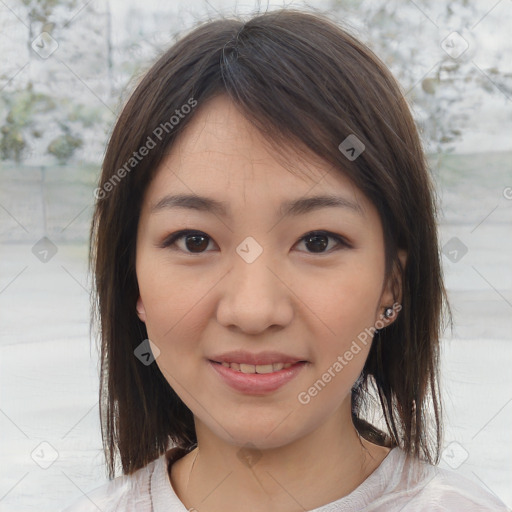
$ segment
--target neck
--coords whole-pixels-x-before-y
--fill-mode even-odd
[[[359,436],[350,418],[350,408],[344,406],[318,428],[307,435],[286,445],[270,449],[260,450],[249,444],[242,446],[227,443],[213,434],[204,424],[197,420],[196,425],[198,444],[196,449],[174,465],[178,470],[170,476],[178,496],[186,506],[210,512],[233,510],[241,504],[246,512],[256,512],[272,510],[293,511],[300,507],[304,510],[311,510],[336,500],[350,493],[368,477],[380,463],[389,450],[373,445]]]

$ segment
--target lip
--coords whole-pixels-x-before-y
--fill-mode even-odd
[[[289,363],[294,364],[298,362],[306,362],[305,358],[291,356],[283,353],[270,351],[262,352],[256,354],[240,350],[230,351],[207,358],[211,361],[222,363],[223,362],[231,363],[233,362],[241,364],[262,365],[277,363],[281,363],[285,364]]]
[[[231,387],[236,390],[245,394],[256,395],[262,395],[274,392],[289,382],[299,374],[302,369],[306,366],[307,362],[303,361],[298,361],[289,368],[270,373],[262,374],[246,374],[232,369],[209,359],[209,364],[220,378]],[[282,360],[273,362],[284,362]],[[255,363],[245,363],[249,365]]]

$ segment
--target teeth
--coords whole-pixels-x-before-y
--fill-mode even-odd
[[[239,371],[246,374],[265,374],[280,371],[280,370],[290,368],[292,365],[292,363],[277,363],[262,365],[257,365],[245,364],[222,362],[221,364],[226,367],[229,367],[234,370]]]
[[[254,365],[246,364],[240,364],[240,371],[243,373],[249,374],[250,373],[256,373],[256,368]],[[233,365],[237,363],[231,363],[233,369]]]
[[[256,365],[255,370],[256,368],[256,373],[260,374],[264,374],[273,372],[273,364],[268,364],[266,365]]]

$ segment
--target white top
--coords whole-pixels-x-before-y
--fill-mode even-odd
[[[458,474],[454,471],[442,469],[410,457],[400,448],[397,447],[391,450],[375,471],[350,494],[335,501],[317,508],[309,512],[453,512],[507,512],[507,508],[500,500],[473,481]],[[115,512],[187,512],[187,509],[177,496],[169,479],[168,466],[187,452],[173,447],[160,457],[130,476],[126,475],[119,476],[81,498],[62,512]]]

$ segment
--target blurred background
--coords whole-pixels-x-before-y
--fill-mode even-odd
[[[481,484],[512,508],[512,371],[512,80],[511,37],[512,1],[353,1],[281,2],[177,0],[173,3],[153,0],[0,0],[0,458],[0,511],[56,511],[106,481],[98,415],[98,356],[89,332],[90,277],[87,272],[88,231],[104,149],[117,114],[133,87],[162,51],[199,22],[221,15],[246,15],[287,6],[321,12],[338,21],[372,48],[397,77],[418,123],[438,189],[441,210],[439,218],[444,270],[455,321],[454,332],[446,331],[442,346],[442,381],[447,431],[440,466],[452,469]]]

